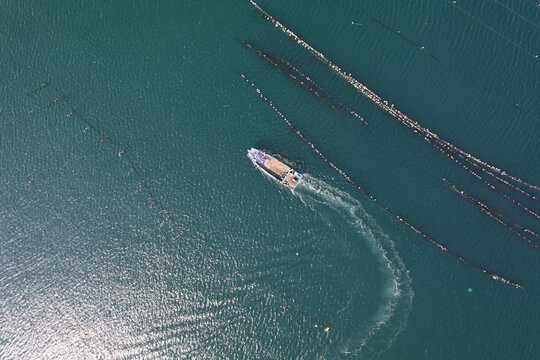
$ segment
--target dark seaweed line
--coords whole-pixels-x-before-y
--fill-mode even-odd
[[[503,179],[489,170],[478,165],[478,163],[472,161],[460,153],[454,152],[454,155],[461,159],[462,163],[465,162],[473,166],[482,172],[488,175],[514,190],[532,199],[537,201],[538,199],[537,197],[507,181],[507,180]],[[471,169],[471,173],[475,173],[472,171]],[[474,176],[479,176],[478,174]]]
[[[320,52],[315,49],[271,16],[252,0],[249,0],[259,14],[281,31],[288,35],[289,38],[307,50],[317,59],[334,71],[358,91],[387,113],[397,120],[403,125],[411,129],[418,135],[422,136],[427,140],[431,140],[439,142],[441,146],[447,147],[453,151],[462,155],[469,161],[474,162],[498,174],[530,188],[540,191],[540,187],[526,182],[504,171],[477,158],[445,140],[439,138],[439,136],[428,129],[423,127],[419,124],[408,117],[392,105],[390,107],[387,101],[384,100],[363,84],[334,64],[329,60]]]
[[[259,49],[255,50],[251,44],[244,41],[239,41],[243,46],[249,50],[254,50],[256,54],[261,57],[274,67],[279,67],[280,70],[300,85],[309,90],[323,101],[331,105],[335,105],[340,106],[347,111],[350,109],[338,101],[333,101],[331,95],[325,92],[321,87],[316,84],[300,70],[293,66],[287,61],[266,53]],[[430,143],[450,158],[455,160],[463,169],[481,181],[493,191],[500,196],[511,202],[511,203],[539,219],[540,216],[523,205],[518,201],[512,198],[498,189],[480,176],[480,175],[473,171],[466,165],[467,161],[461,154],[453,152],[446,147],[436,142],[431,138],[425,138],[426,141]],[[524,194],[536,200],[535,197],[509,183],[503,179],[498,179],[511,188]],[[473,162],[472,165],[476,167],[481,171],[489,175],[496,176],[490,172],[485,170]],[[280,63],[286,65],[294,74],[280,66]],[[307,85],[307,81],[311,86]]]
[[[324,102],[331,106],[334,110],[338,109],[353,116],[361,121],[364,125],[369,126],[366,120],[361,116],[346,105],[339,101],[334,99],[330,94],[313,81],[310,77],[306,75],[288,61],[282,58],[280,58],[272,54],[266,53],[259,49],[254,49],[250,43],[243,41],[239,41],[247,50],[254,50],[254,52],[272,66],[277,68],[290,79],[313,94]]]
[[[489,182],[476,172],[470,169],[467,165],[468,161],[459,154],[449,151],[445,148],[436,143],[431,144],[450,159],[453,160],[466,171],[471,175],[482,182],[482,183],[488,187],[498,195],[509,201],[514,205],[525,211],[536,218],[540,220],[540,216],[535,212],[531,210],[519,202],[497,188]],[[503,179],[497,179],[499,180],[513,189],[522,193],[536,200],[536,197],[529,194],[509,183]],[[493,174],[486,170],[478,167],[476,163],[471,164],[487,174],[495,177]]]
[[[240,76],[258,93],[260,98],[271,107],[297,136],[305,143],[331,167],[335,170],[360,192],[371,200],[382,209],[419,235],[424,239],[444,252],[475,269],[488,275],[493,279],[520,289],[525,288],[520,284],[512,281],[488,271],[481,266],[477,265],[453,252],[437,242],[401,217],[396,214],[387,207],[381,203],[372,195],[355,182],[352,178],[339,168],[332,162],[310,141],[282,114],[278,108],[273,105],[272,101],[265,96],[245,75],[240,73]]]
[[[510,224],[503,215],[496,211],[490,208],[486,205],[472,196],[467,194],[445,179],[442,180],[445,181],[452,191],[456,193],[461,197],[466,200],[484,213],[497,222],[514,235],[524,241],[530,246],[540,251],[540,246],[531,241],[531,240],[522,234],[516,231],[512,226],[517,227],[532,234],[537,236],[534,232],[529,229],[524,228],[522,225],[516,224]]]
[[[317,84],[308,76],[294,66],[288,61],[271,54],[265,54],[262,50],[258,50],[264,57],[273,58],[275,62],[279,61],[281,65],[278,65],[281,71],[293,80],[302,86],[331,106],[339,109],[359,119],[364,125],[368,126],[367,121],[361,116],[340,101],[335,99],[326,91]]]
[[[382,99],[361,83],[332,63],[321,53],[299,38],[290,30],[285,27],[259,7],[253,0],[250,0],[261,16],[288,35],[289,39],[293,40],[305,48],[319,60],[335,71],[350,84],[367,97],[383,110],[395,118],[403,125],[411,129],[416,134],[423,137],[425,141],[431,144],[440,151],[447,154],[447,157],[454,160],[458,159],[462,164],[463,168],[476,178],[483,180],[479,175],[467,168],[464,163],[468,163],[510,187],[536,200],[536,197],[529,194],[520,188],[503,179],[497,175],[505,176],[517,182],[534,187],[517,178],[510,175],[503,171],[476,158],[444,140],[440,139],[437,135],[413,121],[405,115]],[[515,205],[519,207],[520,203],[501,192],[496,191],[497,194],[511,200],[510,201]],[[521,208],[531,213],[526,207],[522,206]],[[484,212],[489,216],[491,213]],[[487,182],[483,183],[489,186]],[[489,187],[494,190],[493,186]],[[495,171],[498,175],[494,174]]]

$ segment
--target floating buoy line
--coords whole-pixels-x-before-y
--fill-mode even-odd
[[[499,175],[507,177],[521,184],[534,189],[540,192],[540,187],[535,185],[530,184],[494,166],[490,165],[476,157],[464,151],[452,144],[440,138],[437,134],[422,126],[408,117],[392,105],[388,105],[388,101],[384,100],[363,84],[329,60],[320,52],[315,49],[271,16],[252,0],[249,0],[255,8],[265,19],[271,23],[278,29],[288,35],[289,39],[297,43],[303,47],[317,59],[341,76],[343,79],[380,108],[399,121],[405,126],[417,131],[417,135],[424,136],[429,140],[437,141],[442,145],[453,151],[462,155],[468,159],[468,161],[474,162],[499,174]]]
[[[11,212],[2,214],[0,225],[5,226],[9,224],[11,234],[3,244],[6,245],[27,238],[35,233],[44,231],[52,222],[57,226],[62,226],[66,223],[65,214],[76,211],[84,203],[90,201],[114,186],[122,186],[127,178],[135,179],[129,186],[128,190],[121,193],[118,206],[129,209],[128,200],[144,192],[150,200],[150,208],[158,209],[165,218],[161,224],[168,223],[177,239],[184,233],[184,228],[158,199],[156,195],[148,185],[145,177],[139,167],[126,149],[98,128],[88,119],[79,113],[65,95],[60,100],[56,100],[31,112],[32,116],[47,110],[61,102],[69,107],[68,113],[45,124],[41,123],[32,124],[14,120],[13,124],[3,127],[7,130],[16,126],[26,125],[28,135],[17,139],[26,143],[49,130],[52,134],[61,125],[71,121],[77,121],[82,125],[74,127],[74,132],[40,151],[39,159],[47,158],[68,144],[73,148],[68,157],[56,166],[54,170],[26,182],[22,186],[38,187],[63,172],[70,172],[70,184],[91,182],[92,176],[103,176],[101,169],[116,161],[126,166],[115,166],[119,173],[113,171],[99,188],[67,199],[59,198],[55,200],[55,206],[45,220],[33,222],[27,227],[26,223],[19,224],[15,220],[26,210],[38,205],[43,199],[35,199],[24,201]],[[282,296],[269,293],[265,296],[265,303],[284,316],[291,316],[296,312],[316,329],[326,335],[330,333],[329,322],[323,320],[314,314]],[[102,150],[99,158],[90,169],[75,169],[72,164],[89,155],[95,155],[98,149]],[[63,92],[48,82],[22,96],[26,98],[35,95],[46,88],[55,92],[55,96],[60,96]],[[4,155],[7,150],[9,155],[17,150],[0,149],[0,154]],[[86,141],[82,141],[84,135],[91,135]],[[240,305],[234,297],[231,303]],[[249,288],[253,289],[256,285],[252,284]],[[6,135],[3,130],[0,135]],[[51,201],[51,195],[46,198]],[[81,143],[74,143],[79,139]],[[77,132],[77,127],[82,128]]]
[[[42,83],[39,88],[37,88],[29,92],[22,96],[23,99],[26,98],[31,95],[35,94],[40,91],[44,89],[51,83],[48,82],[44,82],[46,83]]]
[[[403,32],[383,22],[380,17],[374,17],[362,14],[362,13],[354,9],[346,8],[344,4],[340,1],[336,2],[349,12],[351,12],[358,16],[363,17],[382,27],[384,29],[395,35],[400,39],[419,50],[437,63],[442,65],[447,69],[457,74],[478,88],[484,91],[490,95],[494,96],[514,109],[522,113],[535,120],[540,120],[539,116],[530,112],[521,106],[517,102],[509,100],[508,96],[504,96],[492,88],[486,85],[471,75],[457,68],[450,62],[445,60],[426,49],[424,46],[408,37],[403,34]],[[354,21],[351,24],[356,25]]]
[[[87,118],[83,117],[80,113],[78,113],[72,104],[67,99],[66,102],[70,107],[74,116],[85,124],[86,128],[95,130],[103,139],[107,139],[111,143],[119,147],[118,157],[126,159],[133,173],[141,182],[140,188],[148,195],[152,202],[153,206],[157,207],[160,212],[166,216],[164,221],[170,223],[177,231],[176,237],[183,235],[184,229],[171,213],[165,208],[155,195],[153,191],[146,185],[147,181],[140,171],[138,166],[132,158],[126,149],[89,122]],[[52,86],[58,94],[62,93],[54,85]]]
[[[333,99],[331,95],[324,90],[300,70],[292,65],[289,61],[279,58],[274,55],[266,53],[260,49],[256,49],[249,43],[244,41],[240,41],[243,47],[249,50],[254,50],[255,53],[261,57],[268,63],[274,67],[278,67],[288,78],[292,79],[301,86],[307,89],[316,96],[333,107],[338,107],[358,118],[367,126],[367,122],[355,112],[351,110],[345,105],[339,101]],[[460,154],[456,154],[459,159],[454,159],[456,163],[499,195],[509,201],[516,206],[527,212],[540,220],[539,215],[505,193],[498,189],[477,173],[470,169],[465,163],[466,159]],[[536,197],[500,178],[498,180],[515,190],[532,199],[537,200]],[[479,170],[491,176],[497,177],[496,175],[480,167],[476,164],[472,164]],[[445,149],[442,148],[436,144],[432,144],[441,152],[446,153]]]
[[[517,103],[510,100],[507,97],[500,94],[495,90],[482,83],[469,74],[457,68],[449,62],[444,60],[440,57],[425,49],[425,47],[407,37],[399,30],[397,30],[386,24],[379,18],[369,18],[374,22],[386,30],[392,33],[410,45],[417,48],[433,60],[447,68],[449,70],[457,74],[480,89],[502,101],[514,109],[522,113],[535,120],[540,120],[540,117],[528,111]]]
[[[310,78],[297,68],[291,65],[290,62],[267,53],[259,49],[256,50],[250,43],[243,41],[239,41],[247,50],[252,50],[261,57],[268,63],[274,67],[278,67],[288,78],[292,79],[298,84],[307,89],[316,96],[333,107],[338,107],[358,117],[367,125],[367,122],[357,114],[349,109],[347,106],[336,100],[319,86]],[[511,203],[532,215],[540,220],[539,215],[505,193],[495,187],[480,175],[469,168],[465,163],[462,155],[457,154],[458,159],[454,159],[463,169],[479,180],[500,196],[511,202]],[[497,179],[517,191],[537,201],[536,197],[509,183],[503,179]],[[475,164],[472,164],[479,170],[484,172],[492,176],[497,176],[479,167]],[[436,144],[432,144],[441,152],[446,153],[445,149],[442,148]],[[452,155],[446,155],[453,159]]]
[[[421,137],[428,143],[447,156],[447,158],[466,166],[465,164],[475,167],[479,171],[489,176],[515,191],[520,193],[534,200],[538,200],[536,196],[523,189],[528,188],[536,192],[540,191],[540,187],[529,183],[476,157],[445,140],[441,138],[435,133],[417,123],[396,108],[394,104],[390,104],[352,76],[351,74],[346,72],[326,58],[324,54],[315,49],[306,42],[297,36],[294,32],[287,28],[265,11],[255,1],[250,0],[251,4],[255,7],[256,12],[269,22],[276,28],[287,35],[289,39],[295,42],[304,48],[318,60],[327,66],[349,84],[378,107],[396,120],[402,125],[412,130],[413,133]],[[520,202],[508,196],[502,196],[503,192],[495,192],[506,199],[510,198],[513,204],[519,207]],[[476,178],[481,179],[478,174],[467,167],[468,172]],[[524,206],[520,207],[526,211]]]
[[[500,190],[483,177],[476,172],[472,170],[464,163],[456,159],[454,159],[456,163],[460,166],[466,171],[476,178],[493,191],[498,195],[509,201],[511,203],[534,217],[538,220],[540,220],[540,215],[533,211],[528,208],[515,199],[514,199],[507,194]],[[511,184],[507,182],[502,179],[500,179],[503,183],[514,189],[515,187]],[[538,200],[535,197],[525,192],[523,193],[527,195],[532,199]],[[522,189],[516,189],[517,192]]]
[[[312,149],[325,162],[349,182],[352,186],[386,212],[403,224],[416,233],[422,238],[438,248],[442,251],[477,270],[489,276],[493,279],[499,281],[516,288],[523,289],[524,287],[520,284],[493,273],[478,265],[458,255],[434,240],[428,235],[424,233],[380,202],[371,194],[354,181],[349,175],[337,166],[330,160],[306,137],[294,126],[274,104],[271,100],[264,95],[260,89],[255,86],[244,74],[239,73],[243,80],[251,86],[263,101],[269,105],[298,137]]]

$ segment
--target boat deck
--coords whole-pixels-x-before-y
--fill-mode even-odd
[[[264,163],[264,167],[275,175],[279,177],[283,178],[283,175],[287,173],[292,169],[272,157],[268,157]]]
[[[294,189],[300,180],[301,179],[296,176],[295,177],[295,173],[288,173],[286,177],[283,181],[283,184],[293,189]]]
[[[279,182],[291,189],[295,189],[295,188],[301,180],[303,176],[288,166],[271,156],[259,150],[252,148],[248,153],[248,155],[252,160],[256,164],[268,174],[275,178]]]

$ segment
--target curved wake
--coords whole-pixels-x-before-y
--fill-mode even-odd
[[[414,293],[411,287],[411,279],[403,261],[395,248],[395,244],[379,226],[373,217],[367,213],[359,201],[347,193],[332,186],[321,180],[306,174],[294,193],[304,204],[316,211],[318,204],[328,206],[343,216],[347,221],[361,236],[363,240],[367,241],[373,251],[379,258],[382,270],[386,276],[383,292],[384,303],[380,305],[376,313],[372,318],[367,333],[363,333],[359,341],[354,333],[339,345],[341,353],[345,355],[357,355],[368,351],[379,355],[392,345],[393,341],[406,326],[408,316],[411,310]]]

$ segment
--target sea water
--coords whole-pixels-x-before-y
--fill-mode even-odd
[[[540,353],[537,332],[540,270],[537,251],[450,190],[446,179],[514,222],[539,233],[538,220],[494,193],[456,164],[372,104],[335,73],[255,12],[249,1],[66,2],[4,0],[0,17],[1,80],[0,129],[0,357],[8,359],[64,358],[309,359],[535,359]],[[533,1],[495,0],[481,3],[416,1],[260,1],[261,7],[325,56],[413,119],[451,143],[525,181],[538,185],[539,136],[538,67],[540,8]],[[437,249],[358,191],[299,138],[238,74],[245,74],[298,130],[338,167],[385,206],[458,255],[525,286],[520,290],[499,282]],[[337,99],[362,116],[369,126],[325,103],[240,44],[240,40],[290,62]],[[252,146],[272,153],[306,176],[293,193],[261,175],[245,155]],[[505,192],[538,213],[538,202],[503,186]]]

